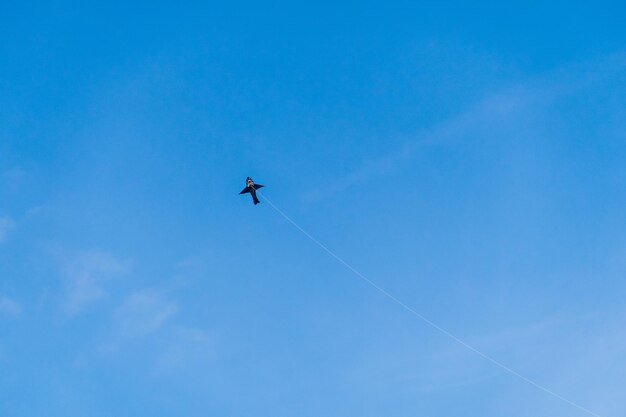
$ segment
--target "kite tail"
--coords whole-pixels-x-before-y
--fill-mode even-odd
[[[251,192],[253,199],[253,201],[255,205],[259,203],[260,203],[260,201],[257,197],[256,192],[253,188]]]

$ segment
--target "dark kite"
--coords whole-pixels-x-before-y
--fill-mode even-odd
[[[265,186],[259,184],[255,184],[253,180],[249,177],[247,177],[246,180],[246,187],[238,194],[242,194],[249,193],[252,195],[253,201],[255,205],[259,203],[260,202],[256,194],[256,190]]]

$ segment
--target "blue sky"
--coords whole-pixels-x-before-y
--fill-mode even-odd
[[[248,196],[237,196],[249,174],[278,207],[353,266],[413,308],[482,351],[533,380],[604,417],[624,415],[626,372],[626,213],[626,9],[621,2],[430,3],[320,2],[298,5],[291,3],[170,3],[16,2],[4,5],[0,23],[0,415],[13,417],[136,416],[511,416],[587,415],[496,367],[420,321],[365,284],[285,221],[266,202],[254,207]]]

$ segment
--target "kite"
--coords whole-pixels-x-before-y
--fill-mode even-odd
[[[260,202],[256,195],[256,190],[265,186],[259,184],[255,184],[253,180],[249,177],[247,177],[246,180],[246,187],[238,194],[242,194],[249,193],[252,195],[253,201],[255,205],[259,203]]]

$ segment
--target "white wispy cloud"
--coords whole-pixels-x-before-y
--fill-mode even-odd
[[[0,316],[10,316],[15,317],[21,315],[22,309],[21,305],[16,301],[4,295],[0,294]]]
[[[446,145],[466,138],[470,135],[480,136],[481,132],[488,131],[492,132],[496,129],[510,128],[516,125],[545,100],[548,93],[544,91],[540,94],[532,88],[527,86],[517,86],[506,90],[491,94],[472,104],[463,111],[447,119],[440,123],[417,132],[399,148],[393,149],[383,156],[366,161],[360,166],[344,175],[337,178],[330,183],[313,190],[304,196],[305,201],[319,201],[344,191],[351,187],[365,182],[373,177],[387,174],[413,158],[421,149],[436,145]]]
[[[188,370],[205,365],[214,359],[215,353],[214,335],[206,330],[188,324],[179,314],[180,310],[179,303],[166,292],[161,289],[142,289],[127,295],[112,313],[109,332],[100,343],[98,349],[99,354],[107,356],[116,355],[126,350],[140,348],[144,355],[151,359],[152,373],[159,375]],[[86,362],[83,357],[80,362]]]
[[[193,327],[174,326],[168,334],[167,340],[157,356],[154,371],[155,374],[163,374],[172,372],[183,369],[191,364],[202,364],[213,359],[215,355],[215,343],[214,336],[205,330]]]
[[[81,254],[67,264],[65,270],[64,276],[66,285],[65,296],[62,307],[63,311],[70,316],[77,314],[90,305],[107,297],[108,295],[105,284],[111,279],[117,276],[127,273],[129,269],[128,264],[119,260],[108,254],[96,251],[89,251]]]
[[[150,337],[162,331],[178,312],[178,304],[167,297],[165,293],[152,289],[142,289],[127,295],[113,312],[111,317],[110,330],[99,346],[99,351],[107,355],[117,353],[129,344],[136,342],[144,342]],[[159,347],[152,344],[149,350]]]
[[[518,132],[532,128],[533,121],[539,114],[544,119],[553,103],[565,97],[592,89],[596,83],[620,73],[626,66],[626,54],[614,54],[583,64],[567,65],[537,77],[523,81],[502,90],[488,93],[481,99],[471,104],[462,111],[437,124],[416,132],[399,147],[379,157],[366,161],[345,174],[322,186],[313,189],[303,196],[304,200],[310,202],[320,201],[342,192],[353,186],[364,183],[373,177],[387,174],[415,157],[421,149],[435,145],[440,146],[453,144],[472,138],[491,137],[496,133],[504,137],[514,136]],[[558,118],[558,111],[551,111]]]
[[[117,331],[120,337],[127,338],[136,338],[146,336],[157,331],[169,321],[178,312],[178,305],[158,292],[153,290],[142,290],[129,295],[116,310],[114,314]]]
[[[15,226],[15,222],[9,217],[0,217],[0,243],[5,242],[9,233]]]

